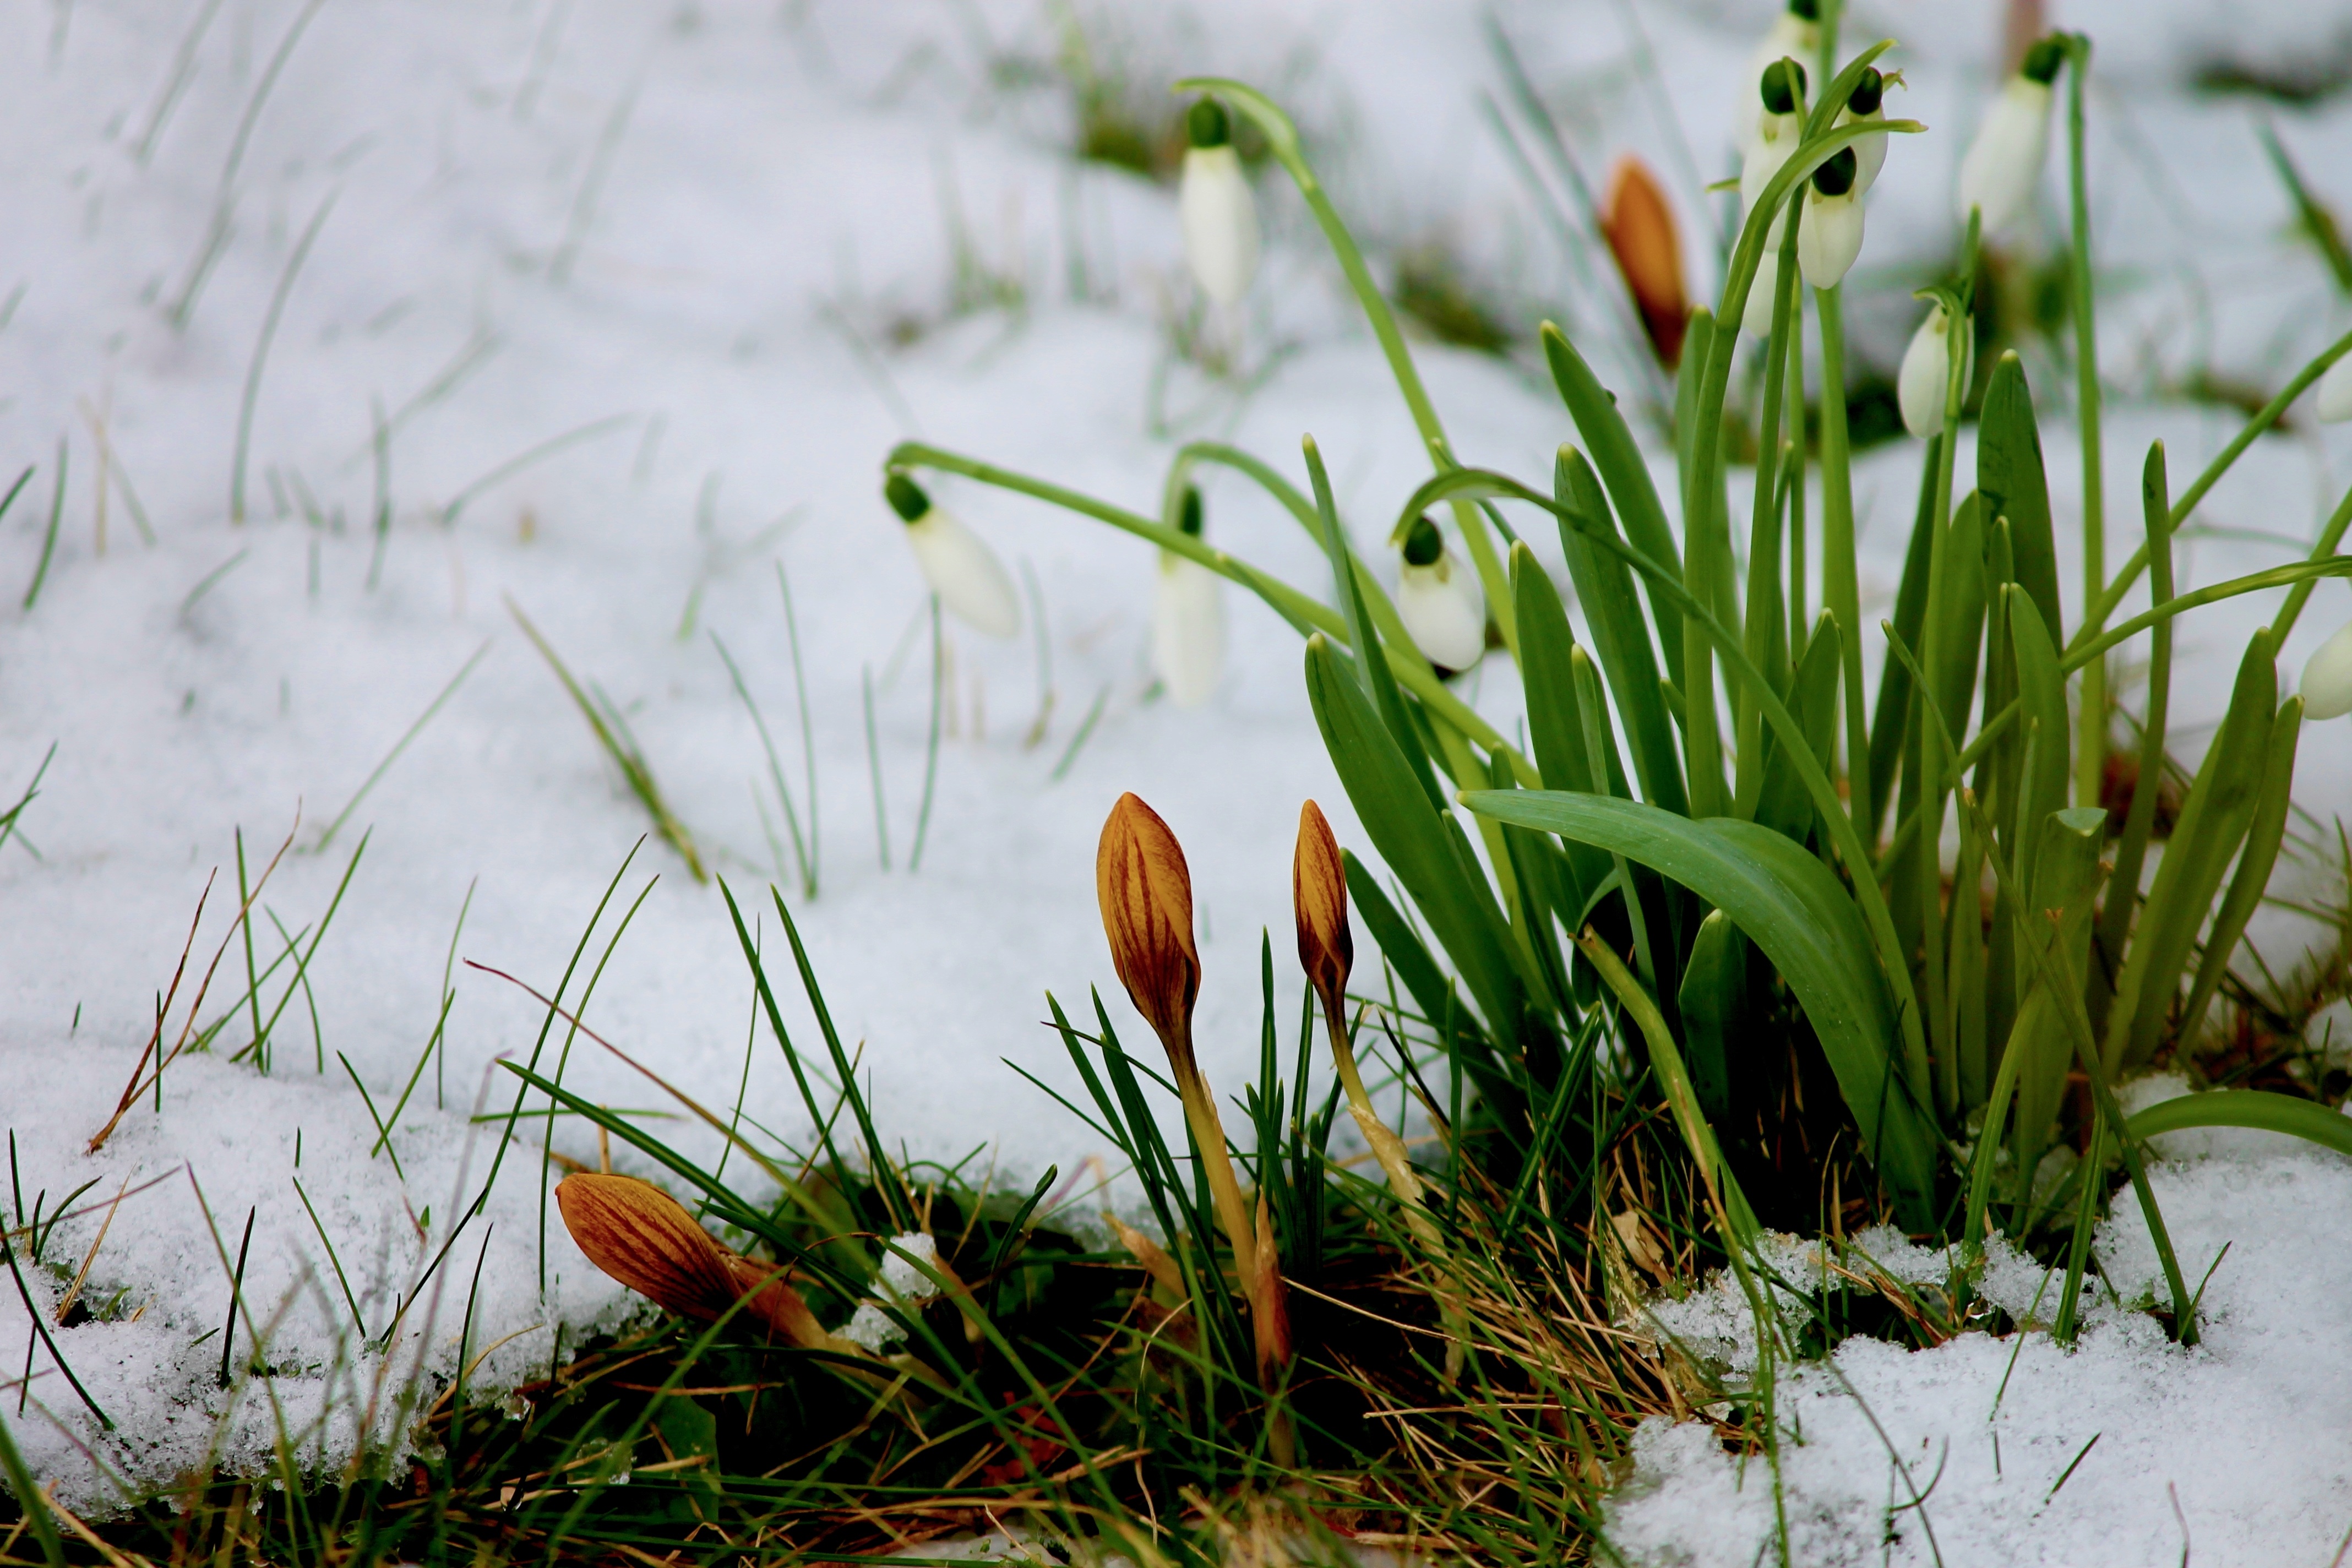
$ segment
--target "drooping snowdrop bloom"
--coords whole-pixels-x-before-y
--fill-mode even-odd
[[[1761,130],[1763,114],[1759,105],[1748,97],[1748,84],[1756,82],[1767,68],[1785,57],[1805,61],[1814,58],[1820,49],[1819,0],[1790,0],[1756,47],[1739,80],[1739,100],[1735,105],[1735,126],[1742,153],[1752,147]]]
[[[1022,620],[1018,599],[1008,574],[984,542],[956,517],[933,504],[926,493],[906,475],[893,472],[886,479],[885,497],[905,525],[905,533],[929,586],[947,609],[986,636],[1009,638],[1017,633]]]
[[[1861,74],[1833,124],[1833,130],[1859,123],[1882,123],[1885,119],[1883,104],[1886,78],[1874,68],[1866,68]],[[1857,198],[1867,194],[1884,164],[1890,137],[1884,133],[1865,136],[1850,144],[1858,161],[1853,193]]]
[[[1924,439],[1938,435],[1943,426],[1951,363],[1950,326],[1946,307],[1938,300],[1916,331],[1902,362],[1897,379],[1898,404],[1905,426],[1912,436]],[[1972,366],[1973,342],[1963,342],[1964,383]],[[1969,325],[1964,320],[1960,331],[1966,338]]]
[[[2306,662],[2298,689],[2305,703],[2305,716],[2307,721],[2328,720],[2352,713],[2352,624],[2348,624],[2322,645]]]
[[[1742,222],[1802,139],[1803,118],[1799,110],[1807,79],[1802,66],[1776,58],[1759,74],[1759,130],[1744,157],[1740,185]],[[1753,336],[1769,335],[1779,272],[1779,247],[1786,233],[1788,205],[1784,205],[1774,216],[1766,234],[1765,248],[1743,312],[1742,327]]]
[[[1836,288],[1858,255],[1864,237],[1864,211],[1857,184],[1859,158],[1853,146],[1841,149],[1818,167],[1807,184],[1804,198],[1806,204],[1797,239],[1800,266],[1806,283],[1816,289]]]
[[[2005,227],[2031,206],[2044,163],[2053,79],[2066,55],[2063,42],[2054,37],[2043,38],[2029,50],[2017,74],[2005,83],[2000,96],[1990,109],[1959,169],[1958,215],[1964,225],[1974,209],[1981,212],[1981,232],[1990,236]]]
[[[2334,363],[2319,381],[2315,400],[2315,416],[2322,423],[2339,423],[2352,418],[2352,355],[2348,355]]]
[[[1484,654],[1486,615],[1483,592],[1475,573],[1451,554],[1436,524],[1424,515],[1410,525],[1402,542],[1402,564],[1396,603],[1399,616],[1418,650],[1434,665],[1449,671],[1471,669]]]
[[[1260,237],[1252,192],[1231,138],[1230,120],[1222,105],[1205,97],[1193,105],[1187,117],[1189,146],[1183,159],[1180,187],[1180,220],[1188,263],[1202,289],[1220,306],[1231,306],[1244,297],[1254,277],[1260,257]]]
[[[1160,551],[1154,611],[1152,649],[1154,668],[1173,703],[1184,709],[1201,706],[1213,695],[1221,674],[1225,632],[1219,575],[1198,562],[1170,550]],[[1178,524],[1183,532],[1197,538],[1202,533],[1202,510],[1198,490],[1187,487]]]

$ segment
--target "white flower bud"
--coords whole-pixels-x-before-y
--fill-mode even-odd
[[[1781,12],[1754,50],[1738,84],[1734,121],[1739,145],[1744,153],[1759,137],[1764,111],[1755,97],[1755,85],[1767,67],[1787,56],[1802,62],[1813,60],[1821,49],[1817,0],[1800,0],[1799,5]]]
[[[2030,208],[2041,178],[2045,155],[2053,79],[2064,57],[2063,46],[2051,37],[2033,46],[2019,73],[2009,79],[1985,118],[1960,167],[1958,201],[1959,220],[1965,225],[1972,209],[1981,212],[1981,233],[1990,235],[2001,230]]]
[[[1874,68],[1864,68],[1832,125],[1837,129],[1859,123],[1882,124],[1885,119],[1883,103],[1885,78]],[[1882,133],[1865,136],[1850,144],[1858,160],[1853,193],[1857,197],[1866,195],[1877,177],[1886,156],[1890,136]]]
[[[1475,574],[1452,555],[1435,524],[1424,516],[1412,524],[1406,535],[1396,605],[1401,619],[1417,648],[1433,666],[1460,672],[1475,667],[1485,653],[1486,615],[1484,595]]]
[[[2319,381],[2315,399],[2315,416],[2323,423],[2339,423],[2352,418],[2352,355],[2347,355],[2330,366]]]
[[[1196,561],[1163,549],[1156,584],[1152,647],[1153,667],[1172,701],[1181,708],[1199,707],[1213,696],[1221,674],[1224,650],[1224,624],[1220,575]],[[1187,489],[1180,527],[1196,537],[1202,531],[1198,491]]]
[[[2305,717],[2307,721],[2329,720],[2352,713],[2352,624],[2348,624],[2326,641],[2309,658],[2302,674],[2299,690],[2305,703]]]
[[[1205,99],[1195,104],[1189,118],[1191,143],[1183,158],[1180,186],[1180,221],[1187,259],[1200,287],[1220,306],[1232,306],[1246,293],[1259,262],[1260,238],[1252,191],[1230,137],[1229,122],[1222,106]]]
[[[1906,428],[1914,437],[1924,439],[1937,435],[1943,427],[1951,363],[1948,313],[1941,301],[1935,302],[1906,349],[1897,377],[1898,404]],[[1964,366],[1972,366],[1973,342],[1963,342]],[[1965,320],[1960,327],[1964,336],[1969,329]],[[1963,369],[1964,384],[1969,371]]]
[[[1836,153],[1816,170],[1804,189],[1805,206],[1797,238],[1799,261],[1805,281],[1816,289],[1836,288],[1857,257],[1864,240],[1864,211],[1858,190],[1858,154],[1850,146]]]
[[[1020,603],[1009,575],[985,542],[957,518],[932,504],[923,490],[903,474],[893,474],[886,480],[885,496],[904,524],[904,531],[929,586],[948,610],[986,636],[1009,638],[1018,632],[1021,623]]]

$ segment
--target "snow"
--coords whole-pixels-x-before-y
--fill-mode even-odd
[[[879,460],[916,436],[1154,513],[1173,448],[1202,435],[1297,470],[1295,443],[1311,431],[1359,538],[1384,537],[1422,448],[1307,221],[1290,194],[1262,183],[1267,262],[1241,323],[1238,394],[1170,361],[1183,308],[1173,193],[1100,166],[1074,167],[1066,94],[1038,85],[1063,36],[1046,8],[456,0],[82,0],[0,16],[0,482],[39,466],[0,524],[0,809],[56,751],[17,836],[0,848],[0,1122],[13,1131],[27,1212],[89,1183],[26,1284],[52,1310],[86,1255],[85,1298],[121,1310],[56,1335],[58,1349],[120,1430],[105,1434],[33,1342],[25,1415],[0,1409],[36,1468],[78,1508],[201,1460],[253,1468],[275,1431],[267,1400],[216,1386],[238,1235],[253,1215],[243,1298],[268,1333],[272,1393],[331,1463],[421,1365],[426,1388],[497,1343],[478,1386],[493,1390],[633,1309],[546,1225],[534,1145],[499,1156],[476,1110],[510,1105],[546,1013],[466,960],[552,989],[647,820],[521,632],[509,600],[625,712],[677,816],[756,922],[795,1041],[815,1038],[763,889],[778,880],[887,1134],[919,1159],[988,1151],[1002,1178],[1099,1153],[1088,1135],[999,1061],[1072,1089],[1058,1043],[1036,1021],[1092,985],[1129,1018],[1106,959],[1091,891],[1095,837],[1117,795],[1134,789],[1186,842],[1202,919],[1201,1061],[1231,1093],[1255,1060],[1257,932],[1286,921],[1297,801],[1318,798],[1344,844],[1363,839],[1315,741],[1292,633],[1255,602],[1228,594],[1226,674],[1189,710],[1148,697],[1152,552],[1039,504],[955,479],[925,479],[942,502],[1035,578],[1051,677],[1032,636],[1002,644],[950,625],[950,700],[920,868],[910,868],[930,727],[921,580],[879,493]],[[2345,310],[2308,253],[2293,247],[2243,106],[2178,87],[2190,61],[2292,61],[2333,46],[2332,22],[2293,4],[2236,8],[2052,5],[2053,22],[2090,26],[2109,381],[2139,394],[2200,370],[2269,384],[2342,327]],[[1276,84],[1375,252],[1441,239],[1512,309],[1558,306],[1613,385],[1644,374],[1611,340],[1607,300],[1564,269],[1479,118],[1496,71],[1458,6],[1381,3],[1082,10],[1141,101],[1191,70]],[[649,842],[629,861],[566,1005],[595,968],[589,1026],[706,1104],[733,1104],[786,1137],[806,1127],[716,890]],[[1515,3],[1496,13],[1585,135],[1595,177],[1616,150],[1640,150],[1665,179],[1710,289],[1714,200],[1735,75],[1769,8]],[[2252,1396],[2283,1357],[2284,1324],[2330,1333],[2325,1183],[2342,1178],[2302,1155],[2168,1168],[2184,1249],[2236,1243],[2210,1295],[2212,1343],[2192,1356],[2140,1344],[2128,1314],[2101,1316],[2074,1359],[2028,1350],[2001,1419],[2012,1453],[2073,1434],[2084,1406],[2023,1394],[2112,1342]],[[1922,273],[1950,244],[1949,177],[1992,78],[1990,16],[1911,1],[1857,7],[1853,31],[1903,37],[1909,86],[1889,107],[1937,128],[1895,149],[1854,279]],[[231,933],[239,833],[252,876],[292,832],[268,879],[257,967],[278,957],[270,921],[313,932],[364,834],[368,848],[278,1026],[267,1075],[228,1058],[251,1037],[233,942],[205,995],[200,1024],[228,1018],[94,1153],[188,946],[163,1040],[177,1039],[207,961]],[[1538,476],[1571,429],[1545,387],[1512,366],[1423,343],[1414,351],[1464,460]],[[788,571],[806,661],[823,887],[814,900],[778,866],[753,796],[778,816],[756,732],[708,635],[724,639],[775,738],[806,826],[794,679],[774,564]],[[2305,538],[2345,478],[2342,443],[2299,421],[2216,489],[2203,521]],[[2235,419],[2208,406],[2120,400],[2106,438],[2111,562],[2135,539],[2139,454],[2164,438],[2178,490]],[[2340,1385],[2299,1376],[2312,1412],[2235,1429],[2247,1472],[2316,1506],[2344,1493],[2321,1466],[2347,1406]],[[1293,583],[1319,588],[1313,542],[1246,486],[1205,478],[1210,537]],[[1907,446],[1858,465],[1868,620],[1890,603],[1916,479]],[[2180,732],[2219,715],[2231,666],[2273,600],[2217,608],[2181,635]],[[2211,1444],[2179,1476],[2200,1561],[2250,1560],[2262,1521],[2230,1514]],[[2123,1416],[2040,1518],[2107,1499],[2168,1552],[2168,1512],[2101,1478],[2127,1467]],[[1687,1432],[1646,1440],[1645,1475],[1674,1476],[1636,1510],[1691,1512],[1719,1488]],[[1868,1345],[1846,1371],[1886,1421],[1958,1408]],[[604,1104],[666,1110],[644,1079],[583,1036],[565,1057],[565,1082]],[[2324,818],[2341,806],[2352,729],[2306,737],[2304,802]],[[2216,534],[2187,544],[2186,585],[2284,559],[2288,548]],[[1891,366],[1916,308],[1885,288],[1853,313],[1856,351]],[[1884,1479],[1828,1391],[1802,1395],[1818,1455]],[[2281,118],[2280,134],[2324,184],[2347,132],[2343,110]],[[371,1333],[456,1236],[387,1352],[360,1351],[339,1263]],[[423,711],[481,655],[332,841],[320,837]],[[2326,584],[2284,652],[2294,670],[2352,605]],[[1870,1538],[1882,1500],[1829,1483],[1822,1525]],[[2054,505],[2080,510],[2080,450],[2045,426]],[[20,608],[66,456],[60,531],[37,603]],[[1471,689],[1507,731],[1517,695],[1491,662]],[[877,853],[863,684],[887,802],[890,866]],[[30,1337],[13,1284],[0,1288],[0,1348]],[[380,419],[390,525],[373,587]],[[416,1081],[384,1150],[354,1075],[382,1113]],[[2275,1241],[2311,1281],[2256,1272]],[[1940,1532],[1975,1451],[1931,1501]],[[593,1141],[559,1123],[556,1148],[593,1161]]]

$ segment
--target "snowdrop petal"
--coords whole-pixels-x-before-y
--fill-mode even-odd
[[[1903,360],[1897,377],[1898,404],[1906,428],[1914,437],[1924,439],[1942,431],[1951,363],[1946,309],[1940,302],[1934,304],[1914,336]]]
[[[1736,101],[1735,126],[1743,151],[1759,138],[1765,115],[1755,88],[1766,68],[1785,57],[1805,62],[1813,60],[1821,49],[1818,20],[1784,9],[1754,50],[1739,81]]]
[[[984,635],[1007,639],[1017,634],[1022,620],[1019,601],[1010,576],[986,542],[953,515],[933,505],[904,527],[906,536],[932,590],[949,611]]]
[[[1433,664],[1455,672],[1474,668],[1485,652],[1486,607],[1483,594],[1474,574],[1446,552],[1430,565],[1403,564],[1396,603],[1399,616],[1415,646]]]
[[[1769,338],[1779,282],[1780,249],[1775,246],[1767,248],[1761,257],[1744,307],[1741,324],[1744,331],[1759,339]]]
[[[1180,219],[1188,264],[1202,289],[1220,306],[1232,306],[1247,291],[1260,259],[1260,237],[1252,192],[1235,150],[1227,144],[1189,147],[1184,156],[1180,188]]]
[[[1981,210],[1981,232],[1990,236],[2006,227],[2030,207],[2041,178],[2046,149],[2053,89],[2049,84],[2021,74],[2011,79],[1989,111],[1961,165],[1957,210],[1964,225],[1972,208]]]
[[[1156,587],[1152,647],[1153,667],[1172,701],[1180,708],[1200,707],[1213,695],[1222,672],[1225,635],[1221,578],[1215,572],[1187,557],[1163,552]]]
[[[2348,355],[2334,363],[2319,381],[2315,399],[2315,416],[2322,423],[2339,423],[2352,418],[2352,355]]]
[[[1816,289],[1836,288],[1857,257],[1864,239],[1864,211],[1862,204],[1850,193],[1841,196],[1826,196],[1811,190],[1798,237],[1799,262],[1806,283]]]
[[[2306,721],[2328,720],[2352,713],[2352,624],[2348,624],[2336,633],[2309,658],[2302,675],[2298,689],[2305,703],[2305,715]]]

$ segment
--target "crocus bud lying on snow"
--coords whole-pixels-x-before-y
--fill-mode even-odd
[[[1474,574],[1453,556],[1435,523],[1424,515],[1407,526],[1402,543],[1402,563],[1396,605],[1399,616],[1418,650],[1434,665],[1454,672],[1474,668],[1485,651],[1486,608],[1483,592]]]
[[[2352,354],[2336,361],[2321,377],[2315,397],[2315,415],[2322,423],[2338,423],[2352,419]]]
[[[981,632],[992,637],[1010,637],[1018,632],[1021,618],[1018,600],[1009,575],[988,546],[960,520],[933,504],[926,493],[906,475],[893,472],[886,479],[885,497],[904,524],[906,536],[930,586],[946,608]]]
[[[1186,709],[1202,705],[1213,694],[1221,670],[1225,642],[1220,575],[1195,560],[1170,550],[1160,551],[1155,599],[1152,647],[1154,667],[1172,702]],[[1186,488],[1178,525],[1187,534],[1197,538],[1202,533],[1202,510],[1198,489]]]
[[[2352,712],[2352,624],[2348,624],[2322,644],[2306,663],[2298,689],[2305,701],[2305,719],[2314,721],[2334,719]]]
[[[2000,231],[2025,211],[2033,199],[2044,160],[2053,80],[2065,57],[2064,44],[2055,37],[2044,37],[2029,50],[2018,73],[2008,80],[1988,113],[1960,166],[1958,204],[1958,216],[1965,225],[1972,209],[1981,212],[1981,232],[1988,235]]]
[[[1941,301],[1937,301],[1915,333],[1903,359],[1897,380],[1898,405],[1906,429],[1914,437],[1924,439],[1937,435],[1943,427],[1951,362],[1948,312]],[[1965,364],[1972,364],[1972,342],[1964,343]],[[1969,333],[1968,322],[1961,323],[1963,337]],[[1964,383],[1969,372],[1963,370]]]
[[[567,1229],[581,1250],[602,1271],[664,1308],[699,1321],[713,1321],[749,1297],[737,1317],[747,1331],[761,1327],[806,1348],[831,1343],[803,1300],[772,1267],[734,1253],[711,1239],[676,1200],[650,1183],[631,1176],[575,1172],[557,1185],[556,1196]]]
[[[1188,116],[1189,147],[1183,158],[1180,186],[1180,220],[1188,263],[1202,289],[1220,306],[1234,305],[1247,290],[1259,261],[1260,239],[1251,189],[1231,139],[1229,118],[1223,107],[1210,98],[1195,102]]]
[[[1836,288],[1858,255],[1864,237],[1864,211],[1857,184],[1859,155],[1852,146],[1838,151],[1816,168],[1807,184],[1804,198],[1806,205],[1796,241],[1803,279],[1814,289]]]
[[[1802,99],[1808,83],[1803,67],[1790,59],[1774,59],[1759,74],[1759,130],[1745,153],[1740,183],[1742,223],[1796,148],[1803,133]],[[1766,233],[1765,248],[1748,294],[1742,320],[1743,329],[1757,337],[1768,336],[1778,287],[1780,246],[1785,237],[1790,203],[1784,203],[1775,213]]]
[[[1601,230],[1660,363],[1671,371],[1678,365],[1689,310],[1682,275],[1680,240],[1670,206],[1654,177],[1637,157],[1623,153],[1612,167],[1601,223]]]

